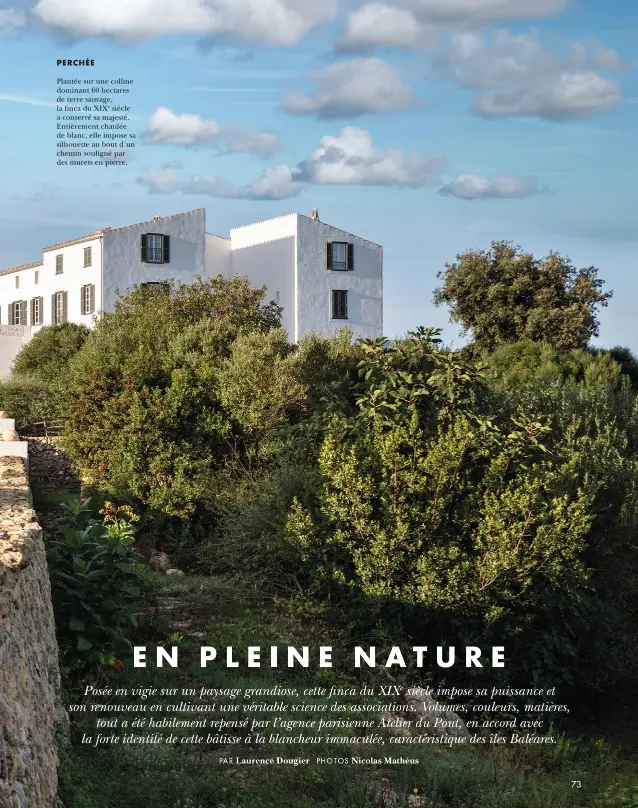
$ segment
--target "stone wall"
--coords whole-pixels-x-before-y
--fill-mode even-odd
[[[77,471],[71,458],[59,445],[60,437],[50,436],[48,437],[28,437],[29,475],[32,487],[39,492],[47,492],[66,493],[80,490],[80,482]]]
[[[5,808],[50,808],[55,804],[58,759],[56,737],[62,713],[59,702],[60,676],[49,580],[41,528],[36,521],[24,461],[17,457],[0,457],[0,807]]]

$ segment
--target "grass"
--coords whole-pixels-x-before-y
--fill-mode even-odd
[[[635,767],[602,741],[576,741],[565,738],[553,746],[405,747],[394,745],[362,749],[362,755],[383,758],[386,754],[420,759],[416,765],[351,766],[316,764],[315,757],[347,757],[356,753],[351,746],[241,744],[114,745],[93,747],[81,744],[82,736],[96,734],[95,719],[88,714],[72,713],[71,742],[63,751],[60,796],[66,808],[326,808],[398,808],[405,806],[436,808],[576,808],[633,805],[630,788],[636,785]],[[312,609],[265,603],[224,578],[154,576],[154,595],[143,608],[136,636],[145,638],[150,658],[154,644],[179,645],[180,668],[127,668],[106,675],[111,687],[194,688],[268,688],[278,685],[297,688],[344,683],[339,669],[230,669],[214,663],[203,670],[199,665],[199,646],[296,645],[329,644],[330,628]],[[247,756],[310,757],[310,766],[238,766],[221,761],[241,754],[243,746]],[[324,698],[283,697],[286,703],[324,704]],[[166,695],[153,700],[166,704],[180,701],[180,697]],[[255,716],[241,707],[232,718]],[[178,739],[194,731],[172,729]],[[69,693],[69,702],[79,702],[81,693]],[[121,727],[103,732],[128,733],[131,729]],[[605,803],[600,796],[610,787],[614,789]],[[234,700],[221,698],[220,705]]]

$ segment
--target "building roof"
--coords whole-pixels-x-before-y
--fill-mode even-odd
[[[104,229],[96,231],[94,233],[87,235],[63,242],[43,247],[42,252],[57,250],[62,248],[80,243],[89,240],[93,240],[100,237],[105,232],[111,228],[104,228]]]
[[[15,272],[28,269],[37,267],[42,265],[44,261],[40,260],[38,261],[29,263],[6,269],[0,271],[0,276],[6,275]]]
[[[99,238],[106,232],[123,229],[141,224],[154,221],[158,218],[162,219],[166,219],[202,210],[204,208],[198,208],[178,213],[156,217],[129,225],[125,225],[117,228],[106,227],[84,236],[51,245],[46,246],[41,249],[43,253],[60,249],[87,241]],[[38,261],[9,268],[0,271],[0,276],[43,265],[43,260]]]

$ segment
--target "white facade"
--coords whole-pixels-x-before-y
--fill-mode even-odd
[[[107,228],[77,239],[44,247],[41,260],[0,271],[0,325],[27,326],[33,333],[42,326],[66,320],[91,325],[96,313],[113,310],[116,299],[138,284],[173,279],[184,283],[216,275],[246,277],[256,287],[267,286],[266,301],[274,300],[283,307],[282,322],[292,342],[313,331],[330,335],[345,326],[352,328],[354,338],[382,336],[382,247],[312,218],[295,213],[230,230],[230,239],[206,232],[205,209],[198,209],[122,227]],[[7,372],[0,361],[0,376]]]
[[[0,379],[10,374],[12,365],[16,356],[21,349],[29,340],[31,336],[31,328],[28,326],[14,326],[0,325]],[[6,419],[0,419],[0,431],[9,428],[14,428],[14,426],[5,426],[2,422]]]

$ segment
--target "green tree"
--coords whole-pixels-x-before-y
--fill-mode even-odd
[[[434,294],[434,303],[449,305],[451,322],[459,323],[481,349],[493,350],[499,344],[526,339],[548,343],[562,351],[586,347],[591,338],[598,335],[598,307],[607,305],[613,292],[602,292],[603,283],[594,267],[577,269],[568,258],[553,251],[540,260],[510,242],[494,241],[488,250],[470,250],[461,254],[438,275],[442,282]]]
[[[439,348],[434,332],[421,332],[386,349],[379,343],[367,343],[349,407],[329,412],[318,456],[319,486],[296,499],[287,519],[286,535],[320,586],[346,588],[364,594],[377,609],[422,610],[415,626],[427,624],[429,638],[465,637],[473,642],[507,644],[510,680],[563,684],[576,681],[599,689],[614,680],[635,678],[636,655],[633,649],[637,610],[619,604],[636,600],[636,462],[636,397],[611,357],[573,351],[568,358],[552,347],[533,343],[502,347],[488,368]],[[607,659],[617,663],[612,675]],[[579,670],[578,659],[589,662]]]
[[[262,350],[263,368],[279,391],[277,401],[288,398],[285,388],[269,370],[291,350],[281,331],[275,334],[281,311],[275,303],[263,305],[264,289],[253,289],[246,280],[217,278],[188,285],[169,284],[159,288],[137,288],[117,303],[114,313],[103,315],[81,352],[72,361],[64,398],[65,444],[78,463],[86,482],[116,497],[136,500],[170,516],[186,516],[199,504],[214,502],[217,475],[226,464],[239,464],[251,454],[246,447],[252,428],[260,437],[258,404],[239,406],[238,397],[255,398],[253,393],[234,379],[232,369],[244,351],[248,360],[247,372],[259,346]],[[264,398],[261,410],[269,409]],[[244,341],[233,347],[240,336]]]
[[[90,332],[86,326],[68,322],[60,325],[44,326],[33,337],[19,352],[14,360],[13,369],[14,375],[29,376],[38,381],[47,384],[56,384],[65,373],[69,362],[80,351]]]

